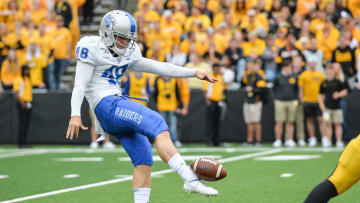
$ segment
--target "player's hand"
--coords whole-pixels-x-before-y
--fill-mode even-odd
[[[87,130],[88,128],[89,127],[85,127],[82,123],[81,117],[79,116],[72,116],[69,122],[69,123],[66,135],[66,139],[73,139],[74,135],[74,133],[77,138],[79,133],[79,128],[81,128],[83,130]]]
[[[332,96],[334,98],[332,99],[336,99],[335,100],[339,98],[339,93],[338,92],[334,92]]]
[[[209,82],[214,83],[218,81],[219,80],[213,77],[209,75],[211,74],[206,73],[202,73],[204,72],[197,70],[195,73],[195,77],[201,80],[205,80]]]

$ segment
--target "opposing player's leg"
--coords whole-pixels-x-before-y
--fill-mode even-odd
[[[304,203],[321,203],[329,201],[332,198],[338,195],[343,193],[360,180],[360,136],[351,141],[340,156],[337,167],[331,176],[327,179],[315,187],[306,199]]]

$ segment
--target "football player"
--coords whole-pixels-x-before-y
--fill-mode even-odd
[[[202,183],[196,175],[186,164],[174,146],[170,138],[169,129],[162,117],[157,113],[121,94],[120,84],[123,76],[126,71],[131,69],[135,71],[152,73],[172,77],[193,77],[211,82],[218,81],[208,74],[166,63],[159,62],[142,57],[140,50],[135,42],[137,35],[136,21],[129,13],[119,10],[114,10],[105,14],[100,23],[99,36],[92,36],[84,37],[77,43],[76,52],[77,63],[74,87],[71,100],[71,116],[67,131],[66,138],[71,139],[78,136],[79,129],[88,130],[82,123],[80,111],[84,95],[97,116],[95,126],[97,134],[116,136],[130,157],[134,168],[132,183],[135,203],[149,202],[151,179],[151,168],[153,164],[152,149],[148,139],[154,140],[158,152],[163,161],[184,180],[184,191],[189,192],[194,192],[206,195],[217,195],[218,191]]]
[[[335,170],[330,177],[315,187],[308,196],[304,202],[307,203],[326,203],[332,198],[343,193],[344,192],[360,180],[360,136],[357,136],[357,138],[353,139],[347,146],[342,153],[338,161],[338,164]]]

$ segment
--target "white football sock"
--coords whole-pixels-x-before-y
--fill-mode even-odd
[[[150,194],[151,190],[151,188],[134,188],[133,193],[134,191],[134,203],[149,203]]]
[[[183,159],[180,154],[175,154],[168,162],[168,164],[172,170],[178,174],[183,180],[187,182],[191,182],[199,179],[196,175],[190,168],[190,167],[186,165],[185,161]]]

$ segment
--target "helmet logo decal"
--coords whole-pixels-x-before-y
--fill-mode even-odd
[[[105,26],[110,30],[112,30],[113,26],[115,26],[115,22],[112,20],[110,15],[108,15],[104,18],[105,24]]]

